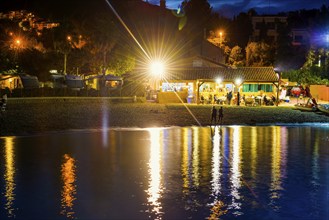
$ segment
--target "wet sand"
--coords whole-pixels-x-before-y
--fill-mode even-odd
[[[7,110],[1,117],[0,122],[0,136],[28,135],[38,133],[69,130],[74,129],[93,129],[123,127],[141,127],[139,128],[154,127],[187,126],[209,126],[211,123],[211,111],[212,105],[180,104],[136,103],[114,103],[110,100],[106,98],[21,98],[19,99],[8,99]],[[316,112],[304,112],[294,109],[293,105],[282,104],[281,106],[262,106],[252,107],[223,105],[223,125],[270,125],[293,124],[301,125],[307,123],[329,123],[329,116]],[[220,106],[216,105],[217,110]]]

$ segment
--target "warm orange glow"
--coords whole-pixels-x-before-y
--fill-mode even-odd
[[[5,181],[5,191],[4,196],[6,200],[5,207],[6,211],[7,210],[9,218],[14,216],[15,207],[14,209],[15,193],[15,191],[14,193],[16,187],[15,180],[15,162],[14,145],[13,138],[6,138],[5,141],[5,173],[4,177]]]
[[[70,156],[66,154],[62,157],[64,157],[64,161],[61,168],[62,178],[63,183],[62,194],[61,192],[62,197],[61,201],[62,209],[61,214],[65,215],[69,218],[73,218],[74,213],[73,209],[76,191],[76,184],[75,186],[76,178],[76,171],[75,162],[74,158],[70,157]]]

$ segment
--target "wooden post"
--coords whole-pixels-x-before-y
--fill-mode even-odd
[[[197,105],[198,104],[200,103],[199,90],[199,81],[197,80],[196,84],[197,88],[196,101]]]
[[[279,98],[279,92],[280,86],[281,76],[281,72],[277,73],[279,74],[278,80],[277,91],[277,95],[276,100],[277,98],[276,102],[276,106],[278,106],[280,101]]]

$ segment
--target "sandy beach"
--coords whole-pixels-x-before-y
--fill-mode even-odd
[[[93,129],[123,127],[141,127],[139,128],[154,127],[185,126],[207,126],[211,125],[211,111],[212,105],[180,104],[136,103],[113,103],[110,99],[104,98],[19,98],[15,99],[8,99],[7,110],[1,117],[0,130],[0,136],[5,136],[26,135],[38,133],[69,130],[76,129]],[[329,116],[325,115],[320,112],[303,112],[295,109],[293,104],[283,104],[279,106],[261,106],[253,107],[224,105],[223,108],[224,115],[223,120],[223,125],[270,125],[293,124],[316,123],[329,123]],[[216,105],[217,110],[220,106]]]

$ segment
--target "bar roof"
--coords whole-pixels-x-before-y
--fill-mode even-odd
[[[206,67],[199,67],[197,68],[191,68],[173,71],[171,71],[165,76],[165,80],[190,80],[211,81],[215,81],[218,77],[223,81],[234,81],[239,78],[244,82],[278,82],[278,77],[275,72],[273,67],[240,67],[236,68]]]

